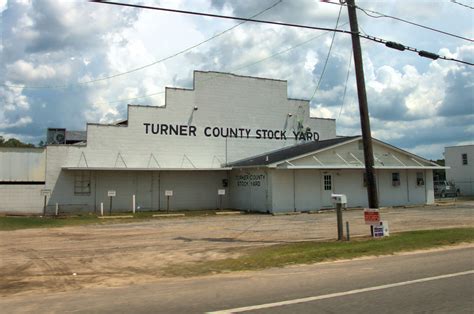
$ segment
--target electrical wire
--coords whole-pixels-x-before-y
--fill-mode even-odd
[[[343,95],[340,109],[338,117],[338,119],[340,118],[343,108],[346,95],[347,88],[349,76],[350,74],[352,58],[353,54],[351,49],[351,54],[349,59],[349,63],[346,78],[345,85]]]
[[[117,5],[131,7],[150,9],[178,13],[197,15],[213,17],[219,18],[239,20],[248,22],[263,23],[284,26],[327,31],[349,34],[352,35],[351,31],[339,29],[333,29],[321,27],[303,25],[270,21],[258,20],[251,18],[244,18],[212,14],[197,12],[154,7],[139,5],[105,1],[97,1],[91,0],[91,2],[95,2],[105,4]],[[30,86],[20,85],[0,84],[1,85],[14,88],[65,88],[76,85],[81,85],[106,80],[118,76],[128,74],[128,72],[123,72],[125,73],[118,74],[108,77],[85,82],[79,82],[79,83],[57,86]],[[359,32],[358,36],[362,38],[385,44],[389,41],[382,39],[373,36],[365,35],[361,35]],[[468,65],[474,66],[473,63],[453,58],[438,56],[440,59],[462,63]],[[155,63],[163,62],[175,56],[183,53],[193,48],[192,46],[180,52],[157,61]],[[404,46],[407,50],[420,53],[418,55],[425,57],[427,52],[406,46]],[[137,71],[142,68],[138,68],[131,71]],[[151,64],[147,66],[153,65]]]
[[[261,20],[231,16],[212,14],[208,13],[173,9],[132,4],[108,1],[90,0],[91,2],[95,2],[103,4],[117,5],[122,6],[155,10],[169,12],[202,16],[226,19],[232,19],[244,21],[274,25],[308,29],[329,31],[353,35],[351,31],[321,27],[289,23]],[[389,41],[372,36],[357,34],[356,35],[362,38],[385,44]],[[420,56],[427,57],[427,55],[434,56],[434,54],[406,46],[404,47],[411,51],[418,52]],[[452,58],[437,56],[437,58],[458,62],[468,65],[474,66],[474,63]]]
[[[458,2],[455,0],[451,0],[451,2],[459,5],[470,9],[474,9],[474,7],[472,7],[468,5]]]
[[[356,6],[357,10],[358,9],[368,16],[374,18],[388,18],[403,22],[409,24],[426,29],[446,35],[465,40],[470,42],[474,42],[474,40],[454,34],[437,29],[427,26],[413,22],[400,18],[392,16],[386,14]],[[377,14],[379,15],[373,15],[369,13]]]
[[[323,68],[316,87],[309,101],[310,102],[312,101],[316,93],[319,89],[322,79],[325,73],[325,72],[328,62],[331,52],[335,38],[336,32],[334,32],[332,38],[325,61]],[[341,14],[342,8],[342,6],[340,6],[339,12],[337,17],[335,29],[337,29],[339,22]]]
[[[72,86],[89,84],[111,79],[139,71],[163,62],[188,52],[208,42],[229,32],[243,24],[248,22],[247,21],[243,21],[207,39],[173,54],[145,65],[127,71],[104,77],[87,81],[79,82],[71,84],[61,85],[37,86],[26,86],[18,84],[0,84],[8,87],[14,87],[30,89],[53,89],[68,88]],[[251,16],[250,18],[256,17],[264,13],[273,8],[282,2],[284,0],[279,0],[274,3],[270,6],[259,12]]]
[[[277,56],[288,52],[306,44],[314,40],[326,35],[330,32],[325,32],[325,33],[314,36],[304,41],[300,42],[295,45],[285,49],[277,52],[269,56],[250,63],[245,64],[226,71],[227,72],[234,73],[241,70],[255,65],[266,61]],[[95,103],[95,105],[104,105],[112,103],[122,102],[126,101],[139,99],[146,98],[166,93],[164,91],[154,93],[132,98],[117,100],[108,102],[100,103]],[[206,79],[202,81],[205,82],[212,80],[218,77],[218,75]],[[346,26],[349,23],[345,23],[340,26]]]
[[[311,37],[308,39],[288,48],[279,51],[269,56],[250,63],[245,64],[226,71],[233,73],[240,70],[247,68],[268,60],[277,56],[295,49],[323,36],[327,35],[330,32],[324,32],[324,33]],[[115,103],[124,102],[132,100],[147,98],[163,94],[166,92],[164,90],[159,92],[155,92],[151,94],[148,94],[131,98],[122,99],[110,101],[99,103],[94,103],[94,105],[105,105]],[[204,80],[204,82],[217,78],[219,76],[215,76]],[[9,104],[13,104],[15,103],[5,102],[3,103]],[[344,26],[349,23],[347,22],[340,26]]]

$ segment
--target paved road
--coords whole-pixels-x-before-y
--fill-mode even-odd
[[[253,313],[360,313],[364,312],[391,313],[429,312],[440,313],[472,313],[474,308],[474,275],[474,246],[440,251],[399,255],[293,267],[255,272],[245,272],[199,278],[161,280],[153,284],[135,285],[119,288],[107,288],[84,290],[53,294],[2,298],[0,302],[0,308],[6,313],[43,312],[71,313],[202,313],[298,299],[325,296],[320,300],[313,300],[286,305],[247,311]]]

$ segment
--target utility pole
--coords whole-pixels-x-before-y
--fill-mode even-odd
[[[379,206],[374,169],[374,160],[370,125],[364,75],[362,55],[356,11],[355,0],[346,0],[347,5],[351,31],[354,61],[357,85],[362,136],[367,182],[367,188],[369,208],[378,208]]]

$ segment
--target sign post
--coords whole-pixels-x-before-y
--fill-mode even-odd
[[[331,196],[332,202],[336,204],[337,222],[338,237],[338,241],[341,241],[343,238],[343,227],[342,210],[342,206],[347,204],[347,200],[346,195],[342,194],[331,194]]]
[[[113,197],[117,196],[116,195],[116,191],[114,190],[108,190],[108,195],[110,200],[109,201],[109,216],[111,216],[112,208],[112,203]]]
[[[388,222],[381,221],[380,213],[378,209],[369,208],[365,208],[364,211],[364,217],[365,223],[370,225],[371,229],[371,233],[372,237],[378,237],[389,236]]]
[[[165,195],[167,198],[167,213],[169,213],[169,207],[170,201],[170,197],[173,196],[173,190],[165,190]]]
[[[40,193],[44,198],[43,212],[43,216],[47,215],[46,214],[47,200],[47,199],[51,194],[51,190],[49,189],[42,189],[40,192]]]
[[[224,190],[226,189],[218,189],[219,203],[219,209],[222,210],[222,204],[223,196],[224,196],[226,191]]]

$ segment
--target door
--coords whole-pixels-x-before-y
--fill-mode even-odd
[[[321,179],[322,177],[321,188],[321,199],[322,207],[334,207],[331,200],[331,195],[333,192],[334,183],[333,180],[333,175],[330,173],[323,173]]]

